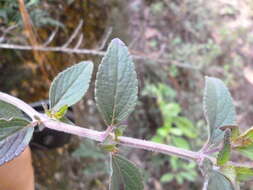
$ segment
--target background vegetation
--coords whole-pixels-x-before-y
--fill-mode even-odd
[[[253,55],[251,51],[253,43],[252,30],[253,3],[249,0],[215,0],[210,2],[199,0],[131,0],[127,1],[111,0],[43,0],[26,0],[25,5],[30,17],[33,28],[29,30],[22,18],[25,10],[20,9],[20,0],[0,0],[0,24],[1,36],[0,43],[31,45],[43,44],[53,32],[57,31],[55,38],[50,42],[50,46],[62,46],[69,38],[82,19],[84,21],[80,31],[84,39],[79,47],[89,49],[104,50],[109,39],[119,37],[127,43],[133,55],[141,57],[135,61],[140,83],[139,102],[134,112],[127,123],[129,126],[126,132],[132,136],[190,149],[198,150],[205,139],[205,124],[202,113],[202,96],[204,84],[204,75],[219,77],[227,83],[235,100],[238,115],[238,123],[245,131],[253,122]],[[51,150],[37,148],[33,150],[33,157],[36,174],[36,185],[38,190],[73,189],[77,190],[86,189],[102,190],[107,188],[107,166],[102,163],[106,159],[94,142],[73,137],[70,142],[63,147]],[[31,103],[46,99],[49,82],[58,72],[70,65],[86,59],[91,59],[98,64],[101,56],[73,53],[24,51],[5,49],[0,49],[0,90],[19,97]],[[194,164],[173,157],[161,156],[154,153],[126,149],[123,153],[145,170],[146,190],[180,189],[178,190],[199,189],[202,179]],[[93,91],[92,87],[87,98],[73,108],[75,120],[78,124],[98,129],[103,125],[102,119],[97,119],[97,110],[92,95]],[[250,190],[253,183],[243,184],[243,189]],[[72,48],[79,39],[75,39],[69,44]],[[105,38],[107,41],[103,47]],[[34,37],[35,41],[30,39]]]

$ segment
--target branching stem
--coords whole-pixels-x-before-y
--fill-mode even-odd
[[[113,136],[112,132],[113,130],[113,126],[109,126],[106,130],[101,132],[91,129],[89,129],[78,126],[67,124],[54,119],[50,118],[46,115],[38,112],[29,105],[23,101],[17,98],[12,96],[5,93],[0,92],[0,100],[12,104],[20,109],[30,117],[32,118],[33,122],[38,121],[38,117],[45,127],[52,129],[88,138],[99,142],[103,142],[109,135]],[[184,159],[197,161],[201,160],[206,157],[212,159],[207,155],[200,152],[196,152],[179,148],[172,146],[167,145],[139,139],[129,137],[120,136],[118,139],[120,145],[141,149],[148,150],[169,155],[174,155],[180,157]]]

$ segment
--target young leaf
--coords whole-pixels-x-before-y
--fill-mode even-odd
[[[139,170],[133,163],[126,159],[118,155],[113,155],[112,158],[111,162],[112,168],[112,173],[110,186],[110,190],[143,190],[144,188],[143,181],[141,174]]]
[[[246,131],[238,137],[237,138],[233,140],[233,144],[234,148],[245,156],[253,160],[253,127],[252,127]]]
[[[226,129],[225,131],[224,138],[223,146],[218,155],[217,160],[217,164],[218,166],[222,166],[226,164],[229,161],[231,152],[231,143],[230,141],[231,131],[230,129]]]
[[[221,129],[224,126],[235,126],[235,107],[234,107],[232,98],[229,92],[224,83],[220,80],[216,78],[210,77],[206,77],[206,81],[204,95],[203,103],[204,105],[204,110],[205,116],[209,126],[209,144],[216,144],[220,142],[222,140],[224,133]]]
[[[243,155],[247,157],[252,160],[253,160],[253,144],[250,144],[250,145],[242,147],[236,147],[236,150],[242,154]]]
[[[22,153],[29,143],[32,137],[34,129],[33,127],[28,127],[30,128],[25,128],[16,133],[1,141],[0,142],[0,165],[1,165],[11,160],[17,156],[21,153]],[[0,101],[0,118],[4,118],[4,119],[8,120],[14,117],[18,117],[24,119],[24,120],[28,120],[30,119],[19,110],[19,109],[12,105],[2,101]]]
[[[99,67],[96,79],[95,91],[95,95],[96,101],[98,108],[104,119],[107,125],[113,125],[127,118],[134,108],[137,100],[137,79],[134,64],[129,54],[128,49],[122,41],[118,39],[112,40],[104,57]]]
[[[64,117],[64,116],[67,112],[68,111],[68,107],[69,106],[65,105],[59,109],[60,110],[53,114],[53,115],[56,119],[60,119]]]
[[[233,144],[237,147],[241,148],[251,146],[249,145],[253,145],[253,127],[251,127],[251,128],[247,130],[233,141]]]
[[[215,171],[213,170],[210,174],[203,188],[203,190],[235,190],[234,186],[233,185],[229,179],[221,173],[219,171]]]
[[[29,123],[26,119],[18,118],[12,118],[8,120],[4,119],[0,119],[0,141],[1,141],[17,132],[28,126],[30,122]]]
[[[244,180],[246,180],[253,179],[253,167],[249,168],[250,167],[234,167],[237,175],[237,179],[241,181]]]
[[[87,90],[88,89],[90,80],[92,75],[93,67],[93,63],[89,61],[84,61],[72,66],[62,72],[56,76],[51,85],[49,92],[49,99],[50,109],[56,112],[61,108],[66,105],[69,107],[76,103],[83,97]]]

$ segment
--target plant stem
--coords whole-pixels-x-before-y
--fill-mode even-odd
[[[50,118],[46,115],[38,112],[29,105],[23,101],[17,98],[7,94],[0,92],[0,100],[4,101],[13,105],[24,111],[27,115],[31,117],[34,122],[38,120],[35,118],[40,118],[40,122],[46,127],[52,129],[88,138],[99,142],[103,142],[108,135],[114,136],[112,135],[113,126],[109,126],[106,130],[102,132],[77,126],[64,123],[54,119]],[[197,161],[204,158],[209,156],[199,152],[195,152],[167,145],[149,141],[127,137],[122,136],[118,137],[120,145],[141,149],[148,150],[169,155],[174,155],[180,157],[184,159],[188,159]]]
[[[143,140],[129,137],[120,136],[119,138],[118,136],[119,144],[122,144],[121,145],[140,149],[149,150],[169,155],[173,155],[186,159],[197,160],[204,156],[203,154],[171,146],[150,141]],[[72,134],[98,141],[98,142],[102,142],[110,135],[114,136],[111,132],[113,128],[109,126],[104,132],[100,132],[95,130],[85,128],[64,123],[54,120],[50,120],[47,118],[45,118],[41,121],[45,127],[59,131],[61,131]],[[41,114],[42,118],[47,116]]]
[[[119,139],[121,145],[127,146],[129,147],[141,149],[148,150],[164,154],[177,156],[184,159],[188,159],[196,161],[202,158],[203,157],[205,157],[206,156],[200,153],[184,149],[172,146],[154,142],[150,141],[144,140],[128,137],[121,136],[117,138]]]

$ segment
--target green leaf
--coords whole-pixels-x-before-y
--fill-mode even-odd
[[[115,136],[115,140],[118,141],[118,137],[123,135],[124,132],[127,126],[128,125],[119,125],[115,130],[114,132]]]
[[[84,61],[70,67],[57,75],[53,81],[50,88],[49,93],[49,97],[50,109],[51,109],[56,112],[61,108],[66,105],[69,107],[73,105],[79,101],[84,95],[88,89],[93,69],[93,63],[89,61]]]
[[[231,131],[230,129],[226,129],[225,131],[224,138],[223,146],[219,153],[218,154],[217,161],[217,165],[222,166],[224,165],[229,161],[231,153],[231,143],[230,141]]]
[[[208,178],[207,183],[205,183],[203,190],[235,190],[232,183],[231,182],[228,178],[218,171],[214,171],[214,169],[210,174]]]
[[[184,139],[185,138],[173,136],[172,139],[173,145],[176,145],[174,146],[186,149],[190,149],[189,143]]]
[[[118,39],[112,40],[104,57],[99,67],[96,79],[95,91],[95,95],[96,101],[98,108],[104,119],[107,125],[113,125],[118,123],[123,120],[125,120],[128,116],[133,110],[136,104],[137,100],[137,94],[138,90],[137,79],[133,61],[129,54],[128,49],[122,41]]]
[[[243,147],[239,147],[235,149],[243,155],[247,157],[252,160],[253,160],[253,144]]]
[[[83,140],[78,148],[73,152],[73,156],[75,157],[88,158],[99,159],[104,160],[106,156],[98,147],[94,142],[94,141],[89,140],[85,139],[86,140]]]
[[[237,175],[237,180],[241,180],[239,181],[253,179],[253,167],[234,167]]]
[[[249,146],[253,145],[253,127],[251,127],[251,128],[247,130],[242,134],[235,139],[234,138],[233,145],[239,148],[249,147]]]
[[[28,127],[30,128],[25,128],[20,130],[20,131],[15,133],[1,141],[0,142],[0,165],[1,165],[13,159],[17,156],[24,151],[24,150],[28,145],[32,137],[34,129],[33,127]],[[2,118],[6,120],[10,120],[15,117],[17,118],[21,118],[24,120],[30,121],[30,118],[26,115],[23,114],[21,110],[20,110],[16,107],[12,105],[2,101],[0,101],[0,118]]]
[[[247,157],[253,160],[253,127],[251,127],[251,128],[247,130],[238,137],[233,141],[233,147],[242,154]]]
[[[111,165],[112,171],[111,181],[110,186],[110,190],[142,190],[144,189],[143,180],[141,174],[139,170],[133,163],[126,159],[121,156],[117,155],[112,155]]]
[[[7,120],[5,119],[0,119],[0,141],[1,141],[17,132],[23,129],[28,126],[30,122],[25,119],[19,118],[12,118]]]
[[[69,106],[65,105],[58,110],[60,111],[57,111],[57,112],[53,114],[56,119],[60,119],[64,117],[64,116],[67,112],[68,111],[68,107]]]
[[[163,175],[162,176],[160,179],[160,180],[162,183],[166,183],[171,182],[174,178],[174,174],[168,173],[167,173]]]
[[[222,81],[216,78],[210,77],[206,77],[206,81],[204,95],[203,103],[204,105],[204,110],[205,116],[209,126],[209,144],[217,144],[222,140],[224,133],[221,129],[224,126],[235,126],[235,107],[234,107],[232,98],[229,91],[228,90],[225,85]]]
[[[0,118],[9,119],[14,117],[25,118],[25,117],[21,110],[18,109],[14,106],[5,102],[0,100]]]
[[[194,127],[193,123],[188,119],[187,118],[178,116],[178,118],[177,116],[174,122],[177,127],[177,128],[181,130],[183,134],[189,138],[196,138],[198,133],[196,130],[196,127]]]

